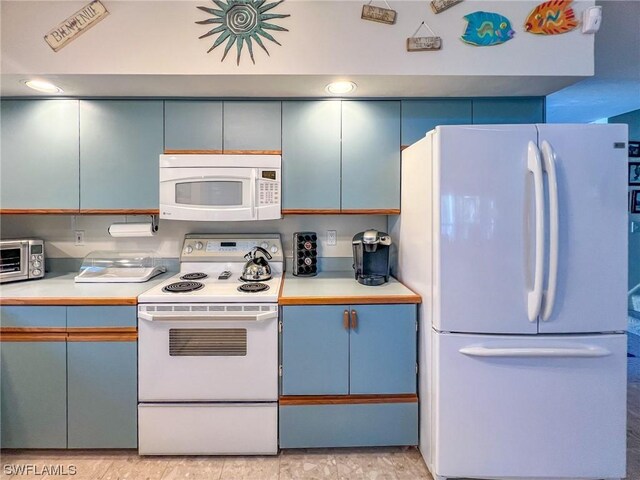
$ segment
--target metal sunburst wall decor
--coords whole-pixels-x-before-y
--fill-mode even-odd
[[[237,64],[239,65],[241,54],[245,43],[251,59],[255,65],[253,50],[253,40],[269,55],[268,51],[263,42],[261,37],[281,45],[267,30],[276,31],[288,31],[288,29],[268,22],[270,20],[285,18],[291,15],[285,14],[266,13],[284,1],[280,0],[272,3],[265,3],[266,0],[229,0],[225,3],[221,0],[212,0],[220,9],[198,6],[197,8],[214,16],[195,23],[204,25],[213,24],[221,24],[199,37],[200,39],[219,34],[207,54],[227,40],[221,62],[225,59],[235,42],[237,51]]]

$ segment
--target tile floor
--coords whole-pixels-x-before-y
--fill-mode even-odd
[[[64,478],[79,480],[286,480],[294,479],[371,480],[432,480],[416,448],[360,448],[347,449],[284,450],[278,457],[139,457],[132,451],[2,451],[0,478],[16,480],[60,480]],[[628,418],[628,480],[640,480],[640,358],[629,359]],[[56,474],[42,475],[43,468],[52,465],[59,465],[67,467],[66,475]],[[18,466],[37,468],[40,474],[7,474]],[[71,465],[75,466],[77,473],[69,476]]]

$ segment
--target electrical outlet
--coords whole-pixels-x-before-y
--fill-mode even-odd
[[[327,245],[330,246],[336,246],[337,244],[337,231],[335,230],[327,230]]]
[[[77,246],[81,246],[85,244],[84,235],[85,234],[84,230],[76,230],[75,233],[75,245]]]

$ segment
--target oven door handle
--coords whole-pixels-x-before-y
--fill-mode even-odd
[[[195,315],[183,314],[153,314],[146,312],[138,312],[138,318],[143,320],[155,322],[159,321],[166,322],[211,321],[225,321],[229,322],[240,321],[250,321],[259,322],[277,318],[278,314],[277,311],[272,311],[255,314],[239,314],[223,315],[214,313],[214,312]]]

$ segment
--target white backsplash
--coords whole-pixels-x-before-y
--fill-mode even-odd
[[[138,216],[89,216],[53,215],[6,215],[1,217],[0,234],[2,239],[25,237],[43,238],[46,243],[46,256],[53,258],[81,258],[95,250],[127,250],[138,249],[155,251],[158,255],[168,258],[179,257],[184,235],[188,233],[280,233],[285,250],[286,257],[292,257],[292,234],[297,231],[316,231],[319,237],[319,257],[352,257],[351,241],[354,234],[367,229],[387,230],[387,216],[357,215],[346,215],[342,216],[324,215],[287,216],[280,220],[253,222],[212,222],[160,221],[158,234],[153,237],[139,238],[113,238],[108,233],[108,227],[115,222],[137,222],[150,220],[150,217]],[[326,230],[337,230],[337,245],[328,247],[326,243]],[[84,231],[84,245],[76,247],[74,233],[76,229]]]

